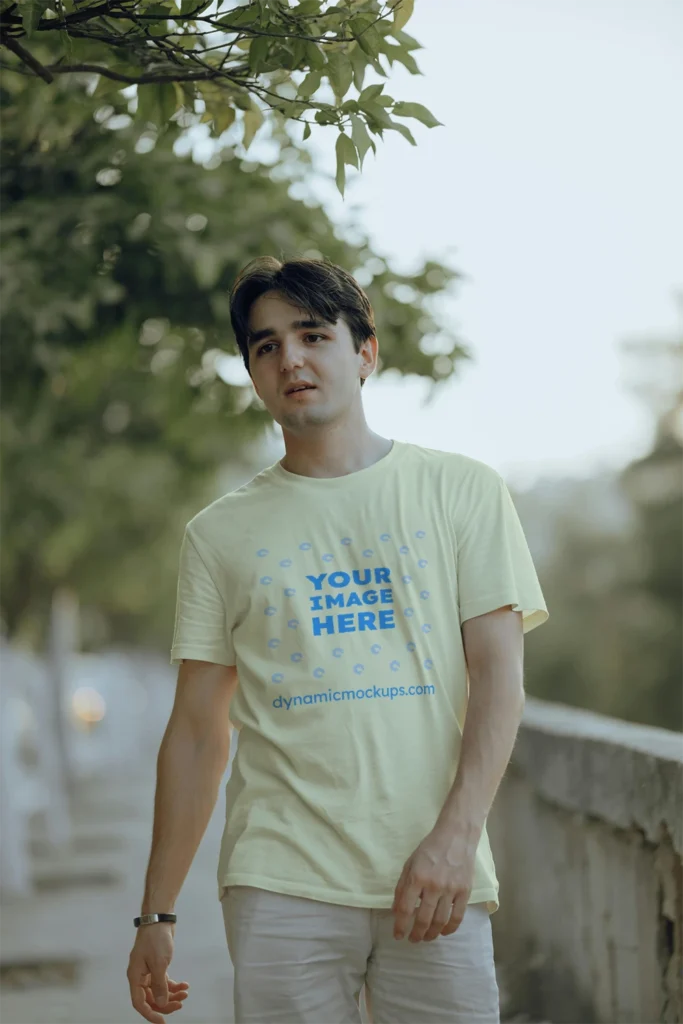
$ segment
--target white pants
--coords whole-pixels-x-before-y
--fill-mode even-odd
[[[222,901],[229,950],[234,968],[235,1024],[360,1024],[359,996],[364,985],[368,1009],[374,1024],[499,1024],[499,1008],[490,919],[484,904],[470,904],[456,933],[428,942],[413,943],[394,939],[392,911],[341,906],[237,885],[228,889]]]

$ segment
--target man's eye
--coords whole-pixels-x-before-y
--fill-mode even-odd
[[[273,343],[267,343],[260,347],[257,352],[257,356],[261,355],[266,354],[267,350],[273,347]]]
[[[305,336],[307,340],[316,339],[322,339],[325,337],[319,334],[309,334]]]

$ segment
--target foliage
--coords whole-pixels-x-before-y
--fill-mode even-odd
[[[52,589],[69,585],[109,623],[109,638],[166,642],[171,623],[178,544],[182,524],[209,499],[216,469],[239,454],[247,440],[260,436],[268,419],[249,386],[229,385],[218,373],[238,359],[229,327],[228,290],[240,266],[258,254],[322,253],[353,271],[375,276],[367,289],[376,310],[384,368],[437,380],[453,371],[450,357],[424,351],[423,338],[437,335],[456,363],[465,353],[430,313],[430,296],[439,296],[457,275],[435,262],[428,262],[413,276],[396,275],[363,240],[354,245],[340,238],[321,207],[291,197],[292,179],[305,173],[294,160],[289,177],[284,176],[286,152],[274,171],[242,162],[228,146],[208,169],[175,154],[169,133],[158,134],[126,116],[126,97],[114,96],[105,106],[77,83],[61,77],[50,94],[20,76],[4,76],[4,158],[1,170],[3,263],[1,268],[3,529],[2,612],[8,632],[38,637]]]
[[[403,30],[413,9],[413,0],[346,0],[334,5],[318,0],[301,0],[292,6],[287,0],[250,0],[245,4],[208,0],[39,0],[1,0],[0,41],[6,59],[2,66],[53,90],[56,78],[80,73],[96,83],[96,95],[108,99],[126,87],[137,86],[137,119],[161,128],[173,121],[183,127],[202,120],[216,138],[236,124],[246,150],[265,121],[302,123],[304,141],[314,125],[337,127],[337,184],[343,195],[346,165],[361,169],[366,153],[387,130],[397,131],[415,146],[415,141],[404,119],[414,119],[431,128],[441,123],[421,104],[394,100],[384,89],[384,82],[364,86],[368,68],[384,79],[396,61],[413,74],[421,74],[413,54],[421,45]]]
[[[677,342],[678,370],[673,379],[672,405],[660,412],[654,447],[644,458],[633,461],[610,488],[608,480],[577,483],[574,496],[552,522],[553,548],[551,556],[539,561],[539,572],[550,612],[550,621],[530,641],[525,675],[528,693],[632,721],[683,731],[683,649],[680,641],[683,618],[683,488],[680,469],[683,446],[680,425],[683,397],[680,388],[683,342]],[[616,530],[608,515],[601,521],[598,498],[610,495],[621,502],[626,514],[620,528]],[[637,379],[645,381],[658,344],[651,341],[643,349]],[[532,494],[518,498],[523,518],[525,505],[530,516],[537,498]],[[671,379],[662,383],[671,390]]]

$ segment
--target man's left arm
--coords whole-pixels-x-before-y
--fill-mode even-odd
[[[510,759],[524,706],[522,615],[509,606],[466,620],[461,626],[469,679],[469,695],[459,761],[454,782],[434,827],[407,861],[396,888],[393,909],[395,914],[394,937],[403,939],[413,914],[415,920],[409,936],[411,941],[431,940],[456,931],[464,915],[472,888],[477,847],[498,787]]]

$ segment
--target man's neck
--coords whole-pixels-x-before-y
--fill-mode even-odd
[[[286,454],[279,464],[288,472],[302,476],[322,478],[340,477],[367,468],[387,455],[392,447],[392,441],[372,432],[367,427],[359,437],[349,439],[348,434],[326,432],[325,437],[313,438],[294,438],[285,434]]]

